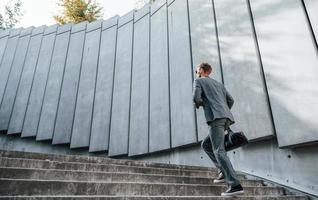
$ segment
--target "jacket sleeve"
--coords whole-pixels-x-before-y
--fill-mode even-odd
[[[227,104],[230,109],[231,109],[234,103],[234,99],[233,98],[230,94],[225,88],[224,86],[224,89],[226,97]]]
[[[202,88],[198,80],[196,79],[195,78],[193,85],[193,100],[195,105],[197,109],[201,106],[203,106],[202,93]]]

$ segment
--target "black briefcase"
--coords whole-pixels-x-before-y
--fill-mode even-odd
[[[229,127],[228,132],[225,136],[224,142],[224,146],[226,151],[230,151],[237,148],[242,146],[248,144],[248,140],[244,134],[243,132],[233,132]]]

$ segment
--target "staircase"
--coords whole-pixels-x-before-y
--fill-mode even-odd
[[[213,200],[230,199],[230,197],[221,197],[220,194],[226,190],[226,184],[214,184],[213,179],[217,174],[214,168],[154,163],[87,156],[61,155],[7,151],[0,151],[0,199],[17,199],[21,200],[38,199],[50,199],[115,200],[182,200],[189,199],[194,200],[209,199]],[[243,196],[234,197],[234,199],[241,200],[257,199],[258,200],[274,200],[278,199],[299,200],[309,199],[305,196],[292,194],[282,187],[276,187],[268,186],[261,180],[248,180],[241,172],[239,176],[242,182],[245,192]]]

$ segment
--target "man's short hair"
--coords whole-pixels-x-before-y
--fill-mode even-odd
[[[212,72],[212,68],[210,64],[206,62],[204,62],[198,65],[198,67],[202,69],[205,73],[211,73]]]

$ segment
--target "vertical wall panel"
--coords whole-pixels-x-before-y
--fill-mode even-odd
[[[274,131],[267,96],[262,70],[257,51],[248,6],[246,0],[215,0],[215,8],[220,46],[220,51],[222,62],[224,81],[225,86],[233,97],[235,102],[232,111],[236,123],[233,126],[233,130],[238,131],[243,130],[246,135],[250,140],[274,136]]]
[[[217,39],[215,22],[213,5],[211,0],[189,0],[190,21],[191,31],[192,50],[193,66],[193,72],[195,72],[197,65],[203,62],[207,62],[212,65],[213,71],[210,77],[222,83],[222,76],[221,67],[219,62],[218,43]],[[198,137],[199,141],[203,139],[208,135],[208,126],[205,119],[204,112],[201,106],[197,111]],[[193,75],[196,76],[196,74]]]
[[[253,13],[256,31],[258,38],[261,55],[266,78],[271,105],[279,146],[282,147],[297,145],[318,141],[318,124],[316,119],[318,118],[318,106],[316,106],[318,101],[318,81],[317,77],[318,71],[318,58],[315,44],[313,42],[312,35],[306,22],[306,18],[301,1],[294,1],[272,0],[263,1],[259,0],[250,0]]]
[[[68,48],[69,44],[71,24],[67,24],[58,28],[51,63],[48,79],[46,85],[44,97],[41,112],[36,138],[38,140],[48,140],[53,138],[54,127],[58,105],[61,87],[65,65]]]
[[[2,102],[5,91],[5,90],[7,83],[9,74],[11,70],[12,62],[13,62],[17,44],[18,44],[19,38],[19,36],[21,29],[12,29],[10,32],[10,34],[7,43],[6,49],[3,56],[0,68],[0,107]]]
[[[7,130],[8,128],[11,115],[19,83],[24,64],[27,51],[30,39],[30,37],[33,27],[31,27],[21,31],[19,40],[17,45],[18,45],[11,68],[5,90],[4,95],[2,99],[0,111],[0,130]]]
[[[149,115],[149,49],[150,13],[149,15],[150,8],[148,4],[135,13],[134,25],[133,60],[132,70],[131,101],[130,128],[129,126],[129,155],[137,155],[144,154],[148,152]]]
[[[151,50],[150,61],[150,105],[149,128],[149,151],[151,152],[158,151],[170,148],[170,133],[169,90],[169,77],[168,54],[167,15],[167,7],[164,1],[156,1],[156,3],[152,5],[151,10],[152,14],[151,19],[151,37],[150,46]]]
[[[133,38],[133,22],[134,10],[119,19],[118,37],[117,41],[116,58],[114,81],[114,87],[112,107],[112,114],[110,136],[109,152],[109,156],[128,154],[128,141],[129,123],[130,101],[131,79],[132,52]]]
[[[83,22],[72,26],[69,47],[63,80],[62,85],[59,103],[56,119],[52,144],[70,143],[71,139],[72,128],[73,122],[76,99],[77,90],[81,65],[84,42],[86,26],[87,22]]]
[[[189,25],[187,7],[187,1],[181,0],[177,0],[168,6],[168,15],[169,47],[170,69],[170,78],[171,112],[171,129],[172,147],[180,146],[196,142],[197,140],[195,112],[192,99],[192,89],[193,75],[191,59],[190,39],[189,30]]]
[[[113,86],[113,82],[115,59],[116,44],[117,32],[117,26],[118,18],[117,16],[103,22],[101,37],[98,70],[94,103],[94,108],[89,150],[90,152],[97,151],[103,151],[108,150],[109,137],[110,129],[109,131],[111,116],[111,105]]]
[[[0,32],[0,69],[1,67],[1,63],[4,53],[5,52],[8,39],[10,32],[10,30],[4,30]]]
[[[28,49],[26,56],[23,70],[16,97],[13,108],[12,115],[10,121],[8,130],[8,134],[13,133],[21,133],[26,110],[34,74],[36,67],[42,40],[44,29],[45,31],[45,25],[37,28],[33,29]]]
[[[314,32],[316,38],[316,42],[318,42],[318,11],[317,13],[318,7],[318,1],[316,0],[304,0],[305,6],[308,13],[308,14],[312,28]]]
[[[40,117],[41,108],[45,90],[45,87],[47,79],[51,61],[55,41],[57,26],[56,24],[45,29],[40,50],[39,52],[39,56],[35,71],[34,78],[31,89],[28,103],[22,130],[21,136],[24,137],[36,136],[38,124]]]
[[[98,61],[99,49],[100,45],[101,29],[101,21],[97,21],[87,25],[87,31],[85,41],[83,56],[82,66],[78,91],[73,127],[71,141],[71,148],[84,147],[88,147],[90,138],[93,107],[95,88],[96,77]],[[94,27],[94,30],[90,30],[90,27]]]

